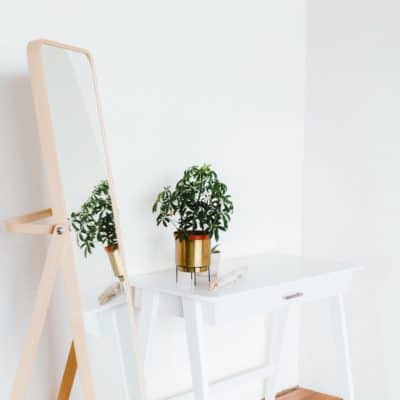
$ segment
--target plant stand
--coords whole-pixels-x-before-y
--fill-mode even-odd
[[[197,286],[197,273],[207,271],[208,273],[208,282],[210,285],[211,281],[211,277],[210,266],[206,267],[186,267],[176,266],[176,283],[178,283],[178,278],[179,272],[191,273],[190,274],[191,276],[191,280],[194,280],[194,286]]]

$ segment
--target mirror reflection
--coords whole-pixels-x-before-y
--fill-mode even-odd
[[[91,361],[97,395],[101,394],[99,398],[126,398],[128,393],[133,398],[138,398],[136,391],[137,385],[135,376],[130,377],[131,388],[126,388],[121,380],[124,373],[118,371],[124,367],[120,365],[120,351],[134,355],[133,348],[126,348],[130,341],[126,341],[123,349],[113,333],[108,331],[110,325],[106,319],[116,318],[121,329],[129,330],[129,318],[127,310],[117,310],[112,314],[104,312],[107,304],[121,300],[123,272],[110,192],[110,183],[107,174],[101,122],[92,67],[86,54],[45,44],[42,48],[42,64],[59,166],[66,207],[72,230],[74,259],[85,315]]]

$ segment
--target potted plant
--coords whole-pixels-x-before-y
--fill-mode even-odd
[[[98,243],[103,245],[108,256],[115,276],[122,280],[123,273],[119,251],[111,198],[109,191],[109,186],[108,181],[104,180],[95,186],[89,198],[82,205],[79,212],[71,212],[71,222],[72,226],[75,231],[78,245],[83,250],[85,258],[92,253],[92,251]]]
[[[159,193],[153,206],[153,213],[157,213],[156,221],[158,225],[162,225],[166,227],[171,223],[175,227],[176,265],[178,270],[192,273],[209,271],[211,247],[211,239],[219,240],[220,231],[226,231],[230,222],[233,209],[233,204],[227,190],[227,186],[219,180],[217,175],[210,165],[193,166],[185,170],[183,176],[177,183],[173,191],[169,185]]]

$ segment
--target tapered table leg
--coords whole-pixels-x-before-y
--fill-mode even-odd
[[[159,292],[155,292],[148,290],[143,291],[141,302],[141,306],[138,323],[138,327],[140,348],[142,359],[143,365],[146,366],[147,361],[149,353],[149,345],[153,336],[154,328],[156,323],[156,319],[158,315],[159,305],[159,299],[160,295]]]
[[[113,309],[110,316],[111,333],[115,342],[120,361],[121,371],[121,375],[123,384],[122,388],[124,393],[124,400],[142,399],[141,394],[141,380],[142,378],[140,370],[142,366],[142,360],[138,350],[135,350],[140,347],[135,345],[135,341],[132,340],[132,332],[128,312],[128,305],[124,305]]]
[[[334,335],[337,347],[340,365],[341,366],[343,387],[343,400],[354,400],[353,378],[352,374],[350,354],[347,333],[347,327],[343,299],[343,295],[339,295],[334,297],[330,300],[334,331]]]
[[[196,400],[204,400],[208,399],[209,389],[206,366],[206,358],[204,340],[204,322],[201,304],[197,300],[182,298],[186,329],[186,333],[190,359],[192,376],[192,380],[194,395]]]
[[[268,355],[269,363],[273,369],[273,374],[266,381],[265,400],[274,400],[278,391],[278,387],[277,386],[279,378],[281,374],[282,364],[282,356],[284,345],[284,340],[288,317],[288,308],[284,308],[273,313],[272,316],[270,335],[268,339],[269,346],[268,347]]]

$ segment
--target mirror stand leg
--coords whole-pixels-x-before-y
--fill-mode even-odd
[[[44,326],[45,320],[55,284],[59,267],[64,258],[66,243],[64,237],[53,232],[51,239],[42,273],[37,291],[37,296],[34,304],[34,308],[24,342],[20,360],[17,369],[10,397],[11,400],[21,400],[25,398],[35,358]]]
[[[74,343],[72,340],[70,347],[68,356],[63,375],[58,394],[57,400],[69,400],[77,369],[77,363],[74,345]]]

